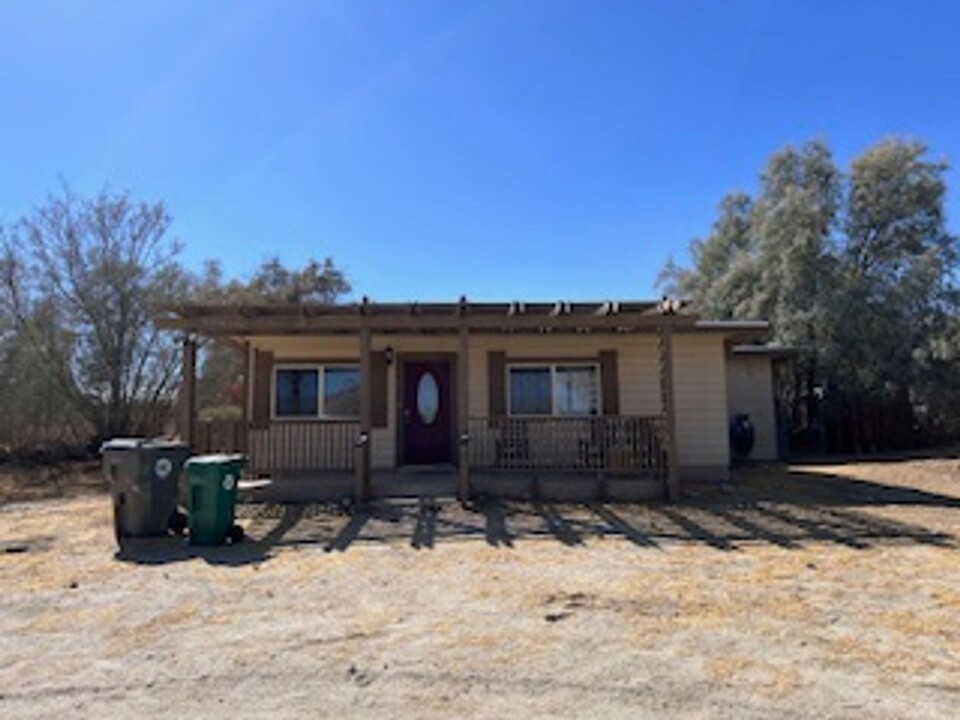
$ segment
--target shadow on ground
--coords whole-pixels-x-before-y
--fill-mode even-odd
[[[430,549],[441,543],[478,540],[494,547],[510,548],[527,539],[552,539],[572,549],[603,538],[623,538],[639,548],[654,550],[670,543],[698,544],[733,553],[742,546],[763,543],[789,550],[823,542],[861,550],[900,544],[918,544],[951,548],[960,547],[951,528],[960,527],[960,497],[823,473],[810,469],[768,468],[761,471],[744,470],[730,486],[692,486],[682,502],[637,504],[557,503],[480,498],[466,508],[455,502],[427,498],[379,501],[349,515],[333,504],[248,504],[238,507],[238,517],[247,529],[248,539],[234,546],[199,548],[174,539],[132,541],[117,556],[120,560],[144,564],[159,564],[201,558],[212,564],[237,565],[263,562],[275,548],[292,545],[316,546],[328,552],[342,552],[358,544],[408,545],[417,549]],[[928,526],[887,517],[903,506],[934,509],[939,520]],[[894,512],[875,513],[880,507]]]

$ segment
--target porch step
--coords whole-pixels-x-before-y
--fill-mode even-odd
[[[440,464],[414,465],[406,465],[398,467],[394,472],[395,475],[401,477],[418,476],[455,475],[457,469],[451,464],[445,462]]]
[[[326,473],[317,475],[301,474],[294,476],[280,476],[270,479],[242,481],[238,488],[242,502],[336,502],[354,495],[355,480],[352,473]],[[451,470],[431,466],[427,468],[381,471],[373,471],[371,478],[371,493],[374,498],[424,498],[439,499],[456,497],[457,481],[456,474]]]

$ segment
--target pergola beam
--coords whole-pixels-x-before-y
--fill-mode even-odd
[[[244,316],[237,314],[220,315],[212,314],[157,318],[156,323],[160,329],[189,331],[215,335],[247,335],[292,334],[316,332],[340,332],[353,333],[361,331],[361,316],[364,326],[379,332],[458,331],[462,324],[474,332],[585,330],[613,331],[634,330],[653,330],[667,323],[677,326],[694,326],[696,317],[683,315],[663,316],[621,312],[607,315],[582,315],[570,313],[553,315],[536,315],[530,314],[503,316],[468,314],[464,316],[420,314],[414,315],[313,315],[305,314]]]

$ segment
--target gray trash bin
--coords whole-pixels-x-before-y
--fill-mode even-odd
[[[190,448],[185,443],[137,438],[116,438],[102,445],[103,472],[111,487],[114,512],[114,525],[117,542],[128,536],[153,536],[166,534],[170,530],[181,532],[186,524],[186,517],[177,510],[181,495],[180,482],[184,463],[190,457]]]

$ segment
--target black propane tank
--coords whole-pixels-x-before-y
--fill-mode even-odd
[[[731,422],[729,431],[730,445],[735,457],[742,459],[748,457],[754,447],[755,437],[755,430],[752,422],[747,414],[741,413],[734,416]]]

